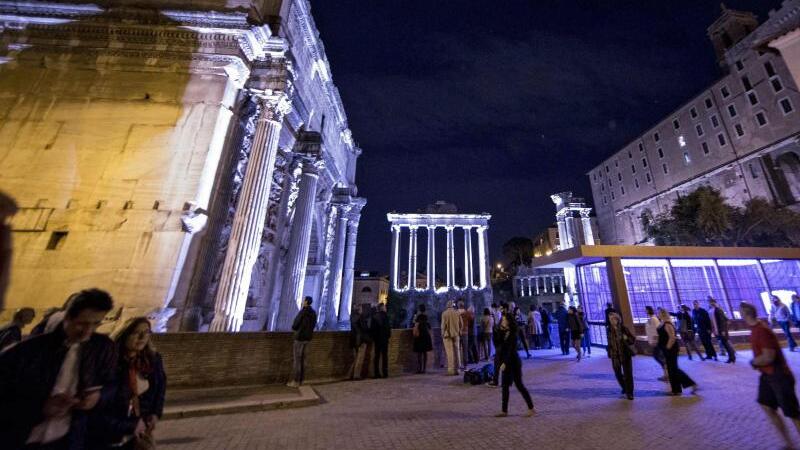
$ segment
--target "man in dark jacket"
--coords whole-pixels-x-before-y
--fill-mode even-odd
[[[552,319],[549,311],[547,311],[543,306],[539,306],[539,310],[541,318],[543,337],[542,347],[544,348],[546,341],[547,349],[552,349],[553,346],[551,336],[550,330],[550,326]]]
[[[717,358],[717,354],[715,349],[711,340],[711,335],[712,325],[710,317],[707,311],[700,307],[699,301],[694,301],[693,304],[692,318],[698,334],[706,352],[706,359],[713,358],[716,362]]]
[[[716,326],[714,331],[721,347],[727,349],[728,359],[725,363],[735,363],[736,359],[736,353],[729,341],[728,320],[727,315],[714,298],[709,297],[709,303],[712,309],[714,319],[713,324]]]
[[[568,313],[563,303],[559,304],[559,305],[555,315],[558,325],[560,346],[563,355],[569,355],[569,340]]]
[[[52,332],[23,341],[0,354],[0,446],[5,449],[40,448],[78,449],[86,447],[86,414],[98,404],[101,388],[111,380],[115,369],[115,347],[107,336],[94,333],[114,304],[108,293],[97,289],[88,289],[77,294],[66,312],[63,322]]]
[[[375,351],[374,354],[374,378],[388,378],[388,345],[391,334],[391,325],[386,311],[385,304],[379,303],[377,307],[377,311],[373,316],[371,333],[373,337]]]
[[[311,308],[312,300],[311,296],[306,296],[303,302],[303,306],[296,316],[293,323],[292,328],[294,332],[293,357],[293,374],[292,378],[286,385],[290,387],[298,387],[302,383],[304,376],[304,361],[307,344],[311,341],[316,324],[317,318],[316,312]]]

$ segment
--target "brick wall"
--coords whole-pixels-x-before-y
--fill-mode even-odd
[[[207,387],[252,384],[285,383],[290,377],[292,366],[292,333],[170,333],[153,335],[154,342],[163,359],[171,387]],[[349,347],[349,332],[316,332],[309,346],[306,361],[306,380],[311,381],[333,381],[345,379],[354,356]],[[389,374],[416,371],[416,356],[412,350],[412,332],[408,329],[397,329],[392,332],[389,350]],[[429,357],[429,368],[437,368],[438,358]],[[435,350],[441,347],[441,337],[434,342]]]

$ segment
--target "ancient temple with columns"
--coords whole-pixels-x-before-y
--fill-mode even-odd
[[[63,303],[72,292],[92,286],[110,291],[118,308],[111,319],[147,314],[156,321],[158,330],[287,330],[304,296],[312,296],[321,328],[335,328],[349,316],[358,225],[365,199],[359,197],[355,182],[356,162],[362,150],[356,145],[307,0],[105,0],[94,2],[0,0],[0,189],[16,199],[21,211],[12,218],[13,255],[11,281],[2,317],[20,306],[33,306],[40,312]]]

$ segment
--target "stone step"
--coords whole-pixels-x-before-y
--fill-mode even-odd
[[[320,404],[322,400],[311,386],[304,385],[297,388],[290,388],[283,385],[252,385],[215,388],[208,388],[180,389],[168,390],[163,420],[245,412],[304,407]]]

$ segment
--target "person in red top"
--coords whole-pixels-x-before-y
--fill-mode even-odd
[[[759,380],[758,397],[757,401],[762,407],[785,441],[787,448],[793,448],[793,442],[783,420],[776,412],[779,406],[786,417],[790,419],[800,434],[800,409],[794,387],[795,381],[792,372],[787,364],[776,336],[767,324],[757,318],[757,312],[754,306],[745,302],[741,302],[740,309],[742,316],[751,331],[750,340],[754,357],[750,362],[752,367],[761,372]]]

